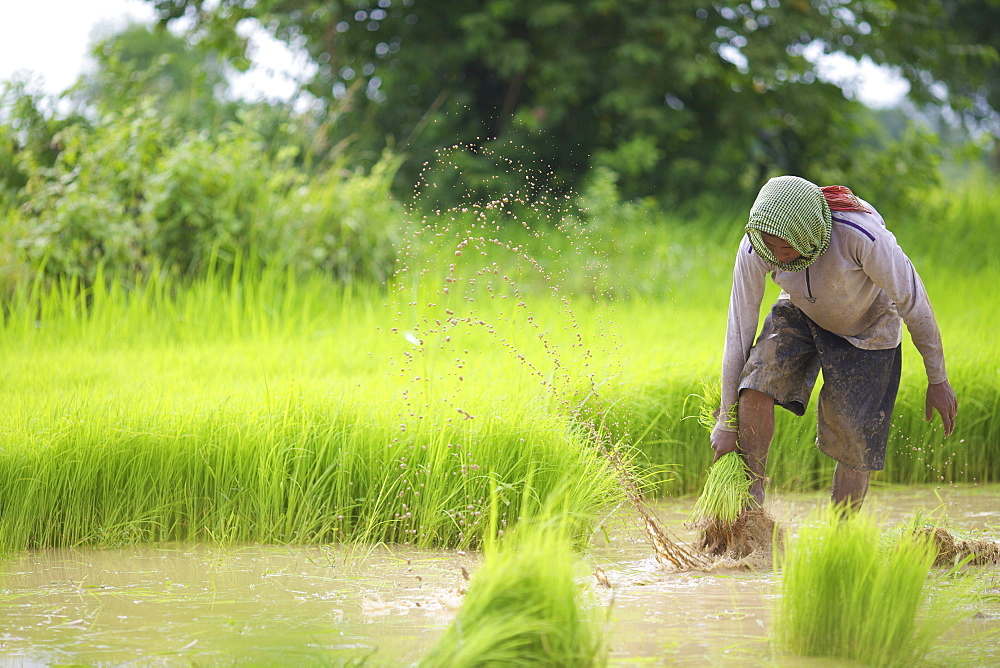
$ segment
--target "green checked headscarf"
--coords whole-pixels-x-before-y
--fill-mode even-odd
[[[794,176],[781,176],[770,179],[761,189],[750,211],[746,231],[755,252],[766,261],[786,271],[800,271],[812,264],[829,246],[832,226],[831,211],[821,188],[807,180]],[[801,254],[800,258],[788,263],[778,262],[763,242],[761,233],[769,234],[785,240]]]

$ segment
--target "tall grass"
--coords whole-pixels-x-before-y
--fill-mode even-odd
[[[485,418],[475,426],[428,423],[403,433],[386,419],[385,406],[343,406],[336,397],[308,398],[293,389],[259,406],[245,402],[176,411],[167,403],[152,406],[96,405],[87,401],[49,406],[49,414],[18,412],[17,419],[8,421],[2,438],[0,462],[0,545],[15,549],[84,544],[115,545],[145,541],[183,540],[298,543],[354,540],[432,546],[479,546],[488,532],[485,510],[492,489],[500,496],[499,531],[516,523],[525,504],[539,503],[558,492],[581,519],[616,496],[607,465],[558,422],[537,413],[506,414],[516,422]]]
[[[304,542],[339,540],[388,541],[428,546],[478,546],[487,538],[482,511],[494,488],[503,501],[497,531],[516,523],[525,503],[541,503],[557,491],[580,518],[621,496],[607,463],[563,414],[551,412],[521,377],[504,377],[486,364],[492,385],[461,395],[460,413],[446,379],[440,388],[391,362],[416,349],[393,329],[379,292],[338,291],[329,281],[266,273],[224,284],[209,279],[188,287],[151,282],[128,292],[115,283],[100,293],[65,284],[46,292],[25,290],[8,308],[4,324],[5,379],[0,395],[5,407],[0,424],[0,544],[13,549],[87,543],[104,545],[153,540]]]
[[[583,515],[622,493],[589,436],[588,422],[623,449],[655,494],[695,494],[703,483],[713,453],[698,419],[703,384],[717,381],[731,271],[733,240],[711,219],[678,222],[667,215],[616,227],[613,208],[574,231],[541,226],[466,245],[463,266],[447,243],[391,286],[340,285],[325,275],[238,266],[220,275],[183,283],[153,271],[139,285],[99,275],[91,282],[21,283],[3,305],[0,344],[4,362],[0,387],[0,530],[8,547],[181,539],[312,541],[342,539],[407,541],[424,545],[475,545],[487,539],[480,519],[492,485],[510,502],[503,519],[516,523],[522,498],[540,501],[570,481],[573,512]],[[1000,325],[1000,311],[990,308],[994,259],[980,257],[968,273],[937,264],[932,243],[919,236],[918,221],[906,228],[944,333],[949,372],[961,405],[956,433],[944,442],[938,425],[923,422],[925,379],[918,356],[908,342],[886,469],[876,480],[904,482],[999,481],[1000,350],[991,340]],[[808,489],[827,485],[833,464],[814,448],[814,414],[800,420],[779,410],[768,475],[779,489]],[[974,208],[962,224],[969,235],[989,236],[984,209]]]
[[[883,533],[870,517],[860,516],[844,521],[836,509],[826,508],[801,527],[798,535],[777,558],[782,571],[781,590],[775,618],[775,638],[781,648],[792,654],[847,658],[869,665],[888,666],[914,665],[923,659],[936,639],[959,620],[952,602],[942,599],[930,602],[928,578],[937,553],[928,539],[906,531],[895,538]]]

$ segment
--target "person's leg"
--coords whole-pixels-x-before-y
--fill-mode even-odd
[[[738,447],[750,471],[751,484],[750,492],[760,506],[764,501],[767,460],[775,429],[775,407],[780,406],[801,417],[805,412],[805,408],[819,373],[819,360],[812,334],[806,316],[787,300],[778,300],[766,318],[741,375],[738,406]]]
[[[860,510],[867,492],[870,476],[870,471],[857,471],[839,463],[836,466],[833,479],[831,499],[834,505],[855,512]]]
[[[763,506],[768,453],[774,433],[775,418],[774,414],[775,400],[765,393],[749,388],[740,391],[738,409],[738,445],[749,469],[751,481],[750,492],[760,506]]]
[[[847,513],[856,512],[862,507],[868,489],[871,472],[883,469],[892,416],[899,383],[901,364],[901,347],[885,350],[861,350],[837,336],[823,330],[816,337],[825,381],[819,396],[817,445],[821,451],[837,461],[832,484],[831,501]]]

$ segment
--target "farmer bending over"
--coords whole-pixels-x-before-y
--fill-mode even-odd
[[[843,186],[819,187],[797,176],[782,176],[768,180],[755,199],[736,258],[722,368],[721,405],[711,440],[716,459],[734,450],[743,454],[751,474],[751,495],[762,505],[767,458],[773,434],[775,403],[802,417],[820,369],[824,379],[818,402],[817,448],[837,462],[832,487],[832,501],[859,510],[867,491],[870,472],[883,469],[889,429],[900,378],[903,321],[923,359],[928,378],[925,417],[929,422],[935,409],[940,413],[946,437],[954,431],[958,400],[947,378],[940,333],[925,289],[915,269],[876,210]],[[767,273],[782,289],[754,342]]]

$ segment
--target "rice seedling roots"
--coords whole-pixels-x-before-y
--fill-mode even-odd
[[[732,524],[711,519],[699,521],[696,526],[700,531],[700,538],[696,547],[699,552],[708,556],[733,562],[750,567],[771,567],[773,545],[781,543],[782,531],[771,516],[763,509],[755,509],[742,512]]]
[[[675,571],[687,571],[694,570],[709,571],[718,568],[741,568],[753,570],[764,570],[772,567],[773,547],[782,545],[784,534],[782,529],[767,512],[762,509],[744,511],[732,524],[711,519],[698,521],[694,526],[701,531],[697,543],[691,545],[678,541],[665,530],[653,514],[641,504],[635,504],[642,519],[641,524],[653,548],[655,557],[660,564]]]
[[[1000,543],[987,539],[975,540],[957,539],[947,530],[941,527],[928,527],[919,530],[919,533],[929,537],[937,552],[934,566],[952,566],[966,559],[969,565],[1000,565]]]
[[[646,508],[642,503],[636,501],[635,506],[642,519],[642,527],[653,548],[655,557],[661,565],[678,571],[695,570],[705,570],[710,564],[709,560],[695,550],[676,540],[664,529],[653,513]]]

